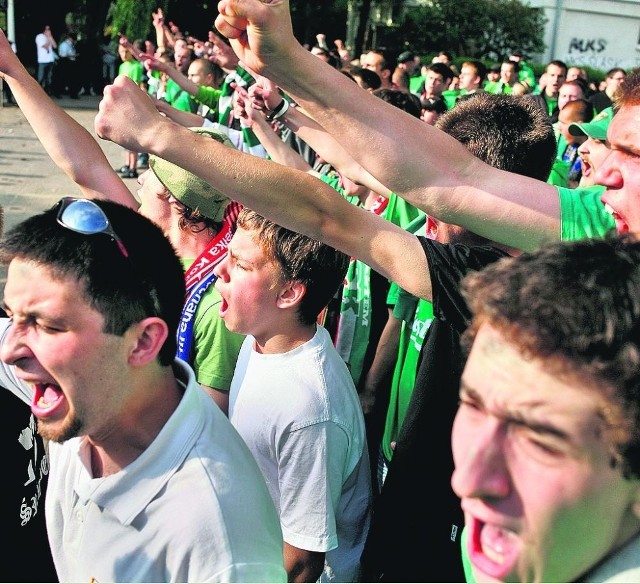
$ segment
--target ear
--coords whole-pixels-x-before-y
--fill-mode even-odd
[[[131,346],[129,354],[128,363],[133,366],[143,366],[155,360],[169,334],[168,327],[165,321],[157,317],[149,317],[141,321],[134,325],[127,331],[126,335],[130,335],[131,341]]]
[[[276,303],[278,307],[286,309],[296,307],[303,299],[306,293],[306,285],[298,281],[292,281],[286,283],[282,286],[278,295]]]

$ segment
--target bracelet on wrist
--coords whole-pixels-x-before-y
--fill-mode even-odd
[[[289,101],[283,98],[282,102],[272,110],[266,115],[266,120],[270,122],[277,119],[281,118],[285,114],[289,107]]]

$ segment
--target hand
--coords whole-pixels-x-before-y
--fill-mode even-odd
[[[316,35],[316,38],[318,46],[328,50],[328,47],[326,41],[326,36],[324,33],[320,33]]]
[[[148,54],[141,54],[140,59],[143,65],[147,71],[159,71],[165,74],[170,65],[158,58],[154,55]]]
[[[251,100],[247,91],[245,88],[241,87],[234,83],[231,83],[235,90],[233,96],[233,117],[241,120],[246,127],[252,127],[256,112],[252,106]]]
[[[163,27],[164,23],[164,19],[163,12],[161,8],[158,8],[157,11],[152,13],[152,20],[154,28]]]
[[[223,69],[229,71],[233,70],[237,67],[239,60],[233,49],[225,41],[212,31],[208,31],[208,40],[212,46],[212,50],[208,57],[210,60]]]
[[[216,28],[225,36],[230,39],[231,45],[241,61],[259,74],[267,74],[271,70],[279,70],[286,72],[296,51],[304,51],[293,35],[288,0],[221,0],[218,5],[219,14],[215,22]]]
[[[163,123],[168,123],[165,117],[161,116],[155,106],[153,99],[143,91],[127,76],[119,75],[112,85],[108,85],[104,90],[104,95],[99,105],[99,110],[94,122],[95,133],[101,138],[114,142],[131,151],[146,152],[150,150],[149,145],[153,143],[154,136]]]
[[[261,111],[268,110],[272,110],[278,106],[282,101],[282,97],[279,92],[276,84],[266,77],[259,75],[249,69],[248,72],[255,78],[255,83],[248,88],[248,93],[252,101],[253,108]]]

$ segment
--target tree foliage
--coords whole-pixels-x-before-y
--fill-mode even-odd
[[[115,36],[119,33],[125,36],[132,41],[140,38],[144,39],[149,38],[153,28],[152,23],[151,14],[159,7],[166,11],[168,0],[117,0],[111,4],[107,18],[107,26],[110,30],[112,35]]]
[[[408,47],[418,52],[426,54],[441,50],[447,50],[459,55],[499,60],[514,50],[530,55],[544,51],[544,35],[545,17],[542,9],[528,6],[518,0],[432,0],[427,4],[407,9],[400,18],[397,26],[378,33],[378,43],[390,49],[401,50]]]

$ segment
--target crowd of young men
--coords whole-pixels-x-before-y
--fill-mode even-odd
[[[97,134],[135,152],[145,152],[214,187],[203,197],[227,196],[244,205],[226,256],[214,270],[221,299],[219,313],[229,329],[246,336],[231,387],[228,420],[197,385],[190,366],[176,356],[179,313],[184,304],[184,275],[161,231],[139,214],[113,203],[68,198],[9,232],[0,249],[10,268],[4,298],[9,317],[1,343],[2,384],[30,403],[41,434],[52,442],[46,519],[58,577],[67,580],[314,580],[445,581],[475,581],[631,581],[640,575],[640,375],[640,258],[637,172],[640,168],[640,74],[631,74],[618,92],[605,139],[611,151],[597,165],[592,182],[607,188],[557,189],[545,181],[556,145],[545,110],[522,98],[480,95],[457,104],[451,136],[377,98],[297,43],[292,34],[288,2],[222,0],[216,24],[245,66],[277,83],[287,96],[266,114],[286,120],[292,99],[349,153],[366,173],[435,219],[436,241],[415,235],[346,200],[313,175],[238,150],[173,122],[126,76],[105,89],[95,124]],[[433,301],[438,325],[429,334],[455,333],[426,342],[424,359],[449,359],[451,382],[435,388],[419,375],[408,415],[414,422],[400,437],[370,529],[371,495],[364,423],[351,377],[317,318],[341,282],[349,257],[357,258],[416,297]],[[47,128],[15,57],[2,71],[49,150],[59,156],[65,138]],[[491,134],[516,132],[528,155],[510,148],[498,153],[489,135],[481,139],[462,111],[497,110]],[[421,443],[423,407],[453,403]],[[385,544],[413,521],[422,532],[406,531],[421,545],[404,551]],[[181,481],[195,478],[216,485],[211,487],[178,495]],[[596,120],[576,125],[575,132],[603,142]],[[421,494],[407,490],[411,471],[429,476]],[[85,196],[105,198],[93,181],[78,177]],[[238,430],[230,452],[219,452],[231,424]],[[530,129],[509,122],[512,116],[529,116]],[[161,261],[172,266],[175,278],[157,272]],[[52,109],[58,130],[68,121]],[[112,171],[101,166],[101,176],[113,182]],[[388,484],[398,498],[384,496]],[[201,551],[216,557],[208,565]],[[510,248],[511,258],[494,248]],[[188,553],[199,561],[185,565]],[[160,539],[153,531],[167,525]]]

